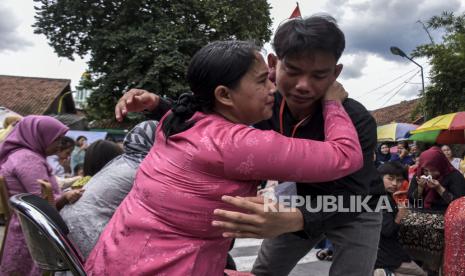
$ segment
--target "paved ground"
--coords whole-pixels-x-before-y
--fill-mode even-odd
[[[243,271],[250,271],[255,260],[262,240],[252,239],[237,239],[234,247],[231,251],[231,255],[232,255],[236,263],[238,270]],[[300,260],[298,264],[291,273],[290,276],[324,276],[329,274],[329,268],[331,264],[330,262],[320,261],[316,258],[315,254],[317,250],[313,249],[306,256]]]

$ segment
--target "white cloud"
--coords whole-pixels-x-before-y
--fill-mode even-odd
[[[430,17],[451,9],[457,13],[465,9],[465,0],[446,0],[440,1],[418,0],[326,0],[322,1],[299,1],[302,16],[325,12],[332,15],[337,19],[346,36],[347,44],[346,50],[341,59],[344,69],[340,79],[352,97],[360,101],[369,109],[374,109],[416,97],[416,93],[421,89],[421,80],[418,74],[395,95],[395,87],[403,84],[404,79],[399,79],[372,92],[372,90],[410,71],[415,72],[418,68],[406,59],[390,54],[389,46],[396,45],[408,53],[418,44],[427,43],[429,40],[421,25],[415,22],[419,19],[426,21]],[[72,86],[76,85],[87,66],[84,60],[76,57],[75,61],[59,58],[47,42],[45,36],[33,34],[34,12],[32,1],[1,0],[0,13],[0,74],[72,79]],[[272,7],[271,15],[274,20],[273,31],[279,23],[288,18],[295,7],[295,1],[268,0]],[[425,66],[425,80],[427,84],[429,67],[426,59],[418,59],[419,63]],[[432,32],[437,40],[440,36],[440,32]],[[269,43],[265,48],[271,50]]]
[[[84,60],[76,56],[74,62],[67,59],[58,57],[51,46],[49,46],[44,35],[38,35],[33,33],[34,14],[35,14],[32,1],[2,0],[3,7],[7,12],[7,17],[0,16],[0,22],[7,21],[15,22],[15,33],[23,39],[29,41],[30,47],[23,47],[20,45],[16,45],[8,51],[0,51],[0,74],[4,75],[27,76],[35,77],[56,78],[71,79],[72,88],[78,84],[80,77],[87,67]]]
[[[350,53],[367,52],[379,55],[386,59],[397,59],[389,51],[389,47],[393,45],[397,46],[402,49],[408,54],[418,45],[429,43],[429,39],[421,24],[417,22],[419,20],[426,21],[435,15],[438,15],[444,11],[456,11],[460,9],[461,5],[461,0],[436,1],[424,0],[389,0],[363,1],[340,0],[336,1],[327,1],[328,9],[334,11],[340,24],[342,29],[345,33],[347,42],[346,53]],[[431,33],[436,40],[440,40],[441,36],[441,32],[437,31],[431,31]]]
[[[394,104],[404,100],[416,99],[421,88],[421,76],[419,72],[419,68],[415,65],[411,63],[402,63],[391,61],[384,59],[378,55],[372,54],[367,54],[367,64],[364,69],[362,76],[356,79],[348,79],[342,76],[340,80],[348,91],[350,96],[364,104],[370,110],[372,110]],[[425,65],[425,72],[428,72],[429,66],[424,59],[419,59],[418,62]],[[425,74],[425,85],[427,85],[429,80]],[[345,65],[344,68],[349,67]]]
[[[11,51],[18,51],[18,50],[28,46],[34,45],[29,41],[22,37],[18,30],[17,30],[20,24],[19,20],[15,17],[13,13],[3,5],[0,5],[0,52]]]
[[[446,10],[458,13],[465,9],[465,0],[448,0],[442,1],[412,0],[328,0],[326,1],[301,1],[300,6],[302,15],[307,16],[317,13],[326,13],[335,17],[346,36],[346,49],[340,61],[345,65],[339,80],[349,92],[351,97],[355,98],[371,110],[397,103],[403,100],[409,100],[417,97],[421,87],[421,79],[420,74],[415,75],[408,84],[404,83],[407,78],[415,73],[419,68],[406,59],[391,54],[389,50],[390,46],[396,46],[404,50],[408,54],[418,45],[430,42],[427,34],[418,20],[425,22],[434,15],[438,15]],[[287,1],[271,0],[271,5],[280,12],[273,12],[276,21],[280,22],[288,17],[295,6],[295,2]],[[426,59],[417,60],[424,68],[425,86],[428,82],[429,65]],[[435,41],[439,41],[442,35],[440,31],[431,31]],[[410,71],[412,72],[400,78],[395,79]]]
[[[360,53],[358,54],[352,54],[350,55],[348,54],[341,57],[340,62],[344,65],[343,69],[341,73],[341,78],[343,78],[347,80],[352,79],[356,79],[362,76],[363,74],[363,70],[367,65],[368,58],[366,53]]]

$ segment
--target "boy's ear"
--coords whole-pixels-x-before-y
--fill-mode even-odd
[[[339,78],[338,77],[342,71],[343,67],[343,64],[337,64],[335,68],[335,78]]]
[[[277,58],[274,54],[270,53],[267,57],[268,67],[269,72],[268,77],[273,83],[276,83],[276,74]]]
[[[274,54],[270,53],[271,54],[268,54],[267,59],[268,67],[271,68],[269,69],[274,68],[275,70],[277,62],[277,58]]]

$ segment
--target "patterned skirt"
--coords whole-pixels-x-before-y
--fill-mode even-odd
[[[441,213],[432,213],[423,211],[411,210],[408,215],[401,221],[401,225],[399,233],[399,239],[401,244],[407,251],[412,259],[423,262],[424,267],[434,271],[438,271],[442,264],[443,253],[444,249],[444,215]]]

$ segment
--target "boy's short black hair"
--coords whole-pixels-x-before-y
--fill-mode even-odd
[[[334,18],[328,15],[320,14],[304,18],[294,18],[280,25],[277,30],[273,39],[272,46],[278,58],[283,59],[290,55],[310,54],[316,51],[328,52],[334,55],[337,62],[345,48],[345,38],[344,34],[339,28]]]
[[[388,174],[389,175],[401,176],[406,180],[408,180],[408,176],[406,167],[403,166],[400,162],[394,161],[390,161],[385,163],[378,167],[378,172],[383,176]]]

